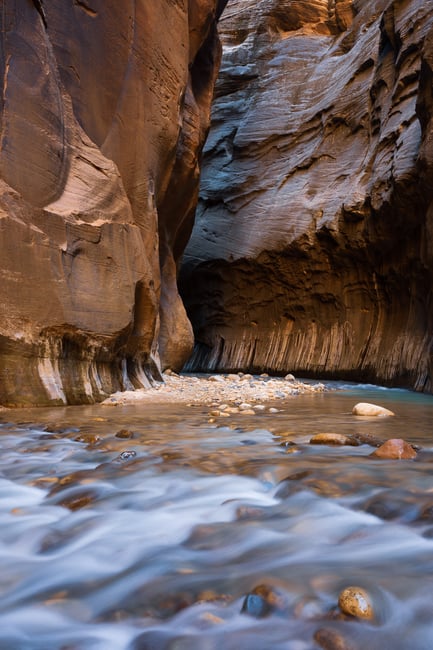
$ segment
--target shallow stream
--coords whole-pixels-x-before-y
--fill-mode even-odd
[[[210,424],[207,406],[137,404],[114,407],[101,406],[5,411],[0,414],[0,650],[314,650],[323,647],[338,650],[432,650],[433,640],[433,397],[402,391],[355,385],[327,384],[334,389],[321,394],[300,395],[273,403],[278,413],[239,414]],[[376,460],[370,457],[373,447],[329,447],[308,444],[312,435],[324,432],[371,434],[384,440],[401,437],[423,448],[415,460]],[[375,615],[373,622],[342,617],[338,610],[338,593],[348,585],[362,586],[371,594]],[[396,412],[396,418],[362,418],[351,415],[352,406],[359,401],[372,401]],[[270,592],[273,600],[268,610],[261,609],[260,598],[244,600],[258,586],[256,593]]]

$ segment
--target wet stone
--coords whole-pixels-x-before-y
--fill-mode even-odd
[[[130,460],[135,457],[137,455],[136,451],[132,450],[125,450],[114,460],[117,461],[121,461],[121,462]]]
[[[352,437],[356,439],[360,444],[365,444],[374,447],[379,447],[383,444],[383,440],[371,434],[367,433],[362,433],[356,432],[358,433],[354,433]]]
[[[384,459],[412,459],[416,457],[417,453],[411,445],[402,439],[390,439],[369,455],[373,458]]]
[[[325,650],[357,650],[357,648],[350,642],[346,639],[339,633],[332,629],[320,628],[314,635],[314,639],[319,646]]]
[[[241,521],[248,520],[260,520],[266,518],[269,514],[267,509],[263,507],[253,506],[239,506],[236,511],[236,516],[237,520]]]
[[[415,520],[419,512],[419,505],[416,498],[413,494],[406,494],[387,490],[369,498],[367,501],[362,504],[362,509],[367,512],[387,521],[398,519],[407,523]]]
[[[304,477],[308,475],[308,472],[301,472],[298,474],[304,474],[299,479],[290,477],[281,482],[275,494],[276,498],[281,499],[285,499],[300,491],[302,487],[298,481],[301,481]]]
[[[130,439],[134,437],[134,435],[130,430],[126,429],[120,429],[115,435],[116,438],[125,439]]]
[[[338,603],[340,608],[343,613],[356,618],[371,620],[374,615],[371,600],[369,594],[362,588],[355,586],[348,586],[339,595]]]
[[[241,611],[246,614],[255,618],[262,618],[268,616],[271,612],[271,608],[269,604],[263,597],[257,594],[248,594],[245,599]]]
[[[85,443],[91,445],[97,444],[101,439],[99,435],[88,433],[81,433],[73,439],[76,440],[74,441]]]
[[[346,446],[359,446],[360,443],[353,437],[342,434],[334,433],[321,433],[314,436],[310,439],[310,444],[323,445]]]
[[[59,434],[71,432],[79,432],[79,429],[72,427],[63,426],[55,425],[48,425],[44,427],[43,426],[43,430],[48,433],[54,433]]]
[[[433,521],[433,502],[432,504],[431,502],[426,504],[422,507],[421,511],[418,516],[417,520],[422,522],[425,523],[432,523]]]
[[[359,416],[367,416],[380,417],[395,416],[394,412],[379,405],[368,403],[361,402],[356,404],[353,408],[352,413]]]
[[[276,612],[283,613],[288,611],[288,596],[281,588],[274,585],[260,584],[253,589],[245,598],[241,611],[255,618],[262,618]]]
[[[97,498],[97,495],[94,491],[89,490],[68,496],[58,501],[58,505],[66,508],[72,511],[76,511],[86,507],[92,504]]]

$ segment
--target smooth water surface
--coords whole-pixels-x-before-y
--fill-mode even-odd
[[[124,650],[312,650],[320,647],[314,639],[319,629],[339,635],[351,649],[432,650],[433,642],[433,398],[405,391],[341,384],[322,394],[301,395],[275,403],[279,413],[261,412],[254,416],[237,415],[209,424],[207,407],[179,405],[96,406],[7,411],[0,414],[0,649],[11,650]],[[326,447],[307,444],[312,435],[323,432],[368,433],[384,440],[399,437],[423,447],[414,461],[381,461],[370,458],[373,447]],[[337,605],[339,591],[349,584],[366,588],[374,601],[375,619],[370,623],[340,616]],[[261,584],[278,595],[276,606],[263,613],[253,608],[242,612],[246,595]],[[396,418],[359,418],[350,413],[357,401],[372,401],[395,411]]]

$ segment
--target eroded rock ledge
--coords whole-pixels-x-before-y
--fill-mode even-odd
[[[192,330],[176,289],[176,265],[190,234],[197,193],[200,152],[208,129],[210,105],[220,52],[215,23],[225,4],[225,0],[97,0],[75,1],[3,0],[0,11],[0,121],[0,403],[8,405],[93,402],[116,390],[144,386],[165,367],[180,368],[192,350]]]
[[[210,136],[206,145],[200,201],[196,226],[185,256],[182,289],[198,342],[188,369],[230,371],[242,369],[352,378],[433,391],[433,5],[426,0],[344,0],[307,2],[231,0],[219,26],[225,47]]]

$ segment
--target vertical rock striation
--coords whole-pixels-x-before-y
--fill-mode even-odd
[[[166,366],[180,368],[192,349],[192,330],[177,292],[176,267],[192,227],[193,204],[197,193],[200,154],[208,127],[211,100],[220,51],[215,25],[225,0],[73,0],[66,2],[59,0],[3,0],[0,9],[0,217],[0,403],[10,405],[93,402],[118,389],[145,385]]]
[[[205,148],[201,193],[196,225],[185,255],[181,286],[198,342],[188,368],[220,370],[250,369],[352,378],[433,391],[433,4],[425,0],[259,0],[231,0],[220,24],[224,49],[210,135]]]

